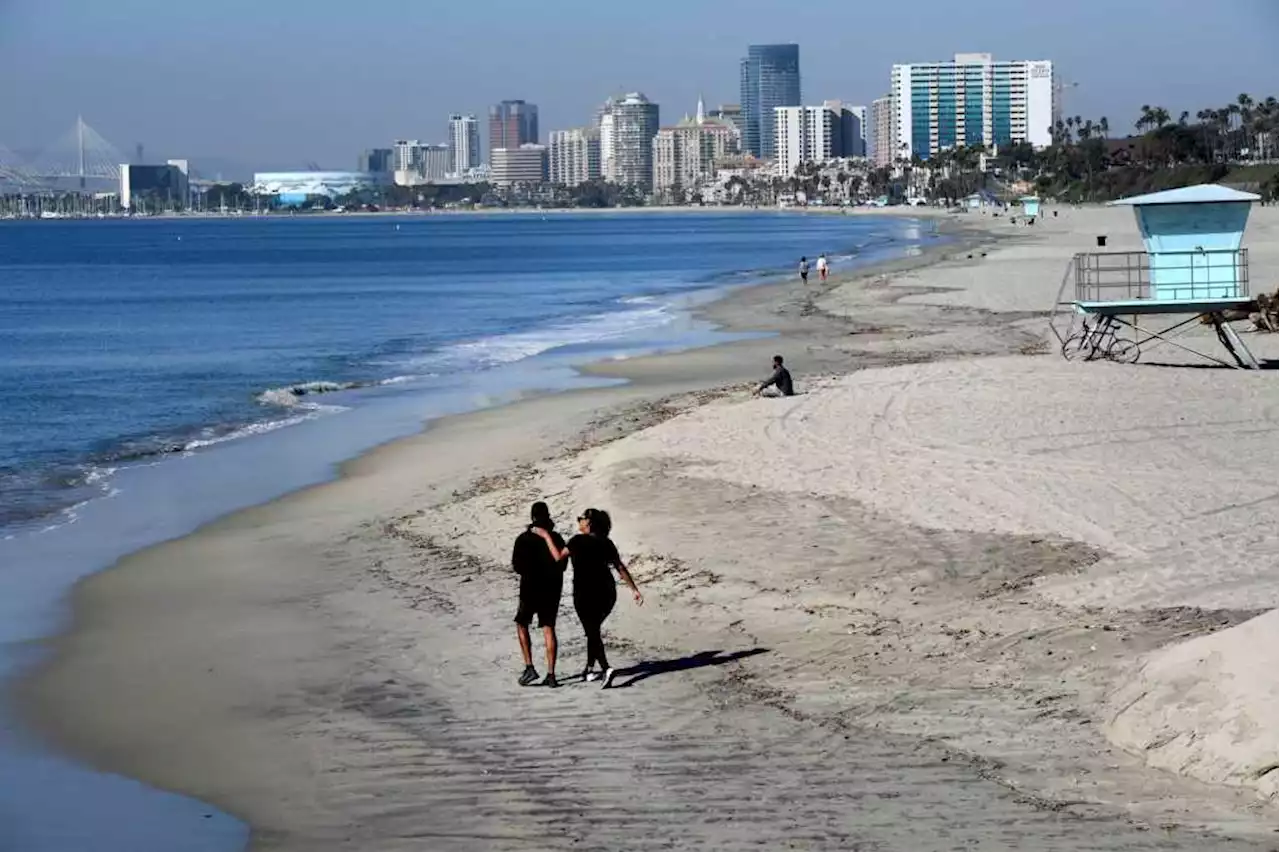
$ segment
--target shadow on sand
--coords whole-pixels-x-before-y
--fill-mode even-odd
[[[646,661],[618,670],[612,688],[626,688],[653,676],[709,666],[717,666],[770,652],[767,648],[756,647],[751,649],[722,654],[720,650],[703,651],[684,657],[666,660]]]

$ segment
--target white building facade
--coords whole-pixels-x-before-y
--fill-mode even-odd
[[[455,175],[463,175],[481,166],[480,137],[478,119],[473,115],[454,114],[449,117],[449,137],[450,159],[449,171]]]
[[[788,106],[774,108],[774,172],[780,177],[791,177],[802,163],[822,162],[840,155],[839,139],[840,129],[840,113],[828,105],[816,106]]]
[[[491,150],[490,179],[493,184],[502,187],[510,187],[518,184],[527,185],[539,184],[547,181],[548,171],[547,147],[535,144],[525,144],[515,148],[496,148]]]
[[[408,186],[439,182],[445,179],[451,173],[451,158],[452,154],[450,146],[425,144],[415,140],[396,140],[393,145],[393,168],[394,182],[399,185]]]
[[[549,178],[552,183],[568,186],[574,186],[601,178],[601,134],[597,128],[578,128],[550,133],[548,150],[549,164]]]
[[[984,53],[956,54],[952,62],[893,65],[891,77],[892,115],[895,157],[927,159],[938,152],[959,146],[986,145],[989,149],[1025,141],[1039,148],[1051,144],[1050,128],[1055,120],[1057,109],[1052,61],[998,61]]]

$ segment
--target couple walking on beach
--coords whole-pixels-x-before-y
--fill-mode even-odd
[[[825,254],[820,254],[817,259],[816,265],[821,281],[826,282],[829,272],[829,264]],[[807,284],[810,267],[807,257],[802,256],[799,264],[798,271],[802,284]]]
[[[521,686],[531,685],[540,678],[533,664],[529,627],[535,614],[544,632],[547,670],[542,686],[559,687],[555,673],[557,650],[556,624],[562,591],[563,576],[568,560],[573,563],[573,602],[586,638],[588,659],[581,679],[585,682],[600,679],[604,688],[612,687],[615,671],[608,663],[602,637],[602,626],[616,603],[615,571],[630,589],[637,604],[643,605],[643,597],[610,538],[611,520],[606,511],[588,508],[577,519],[579,532],[566,542],[555,530],[547,504],[540,501],[531,506],[531,523],[515,540],[511,565],[520,578],[519,601],[515,619],[524,668],[518,680]]]

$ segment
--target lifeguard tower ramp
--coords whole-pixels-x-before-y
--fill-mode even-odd
[[[1250,209],[1259,196],[1209,184],[1121,199],[1111,204],[1133,206],[1146,251],[1080,253],[1074,256],[1066,272],[1049,322],[1067,359],[1091,360],[1101,358],[1134,364],[1144,351],[1166,344],[1220,364],[1256,369],[1259,363],[1229,323],[1226,316],[1254,308],[1249,285],[1248,254],[1241,244]],[[1185,344],[1178,339],[1201,324],[1211,326],[1231,362]]]

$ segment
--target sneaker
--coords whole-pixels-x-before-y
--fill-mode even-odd
[[[604,672],[602,682],[602,688],[607,689],[611,687],[616,673],[616,669],[609,667]]]
[[[559,686],[559,684],[554,673],[548,673],[540,684],[545,687],[555,688]]]
[[[527,686],[538,680],[539,675],[533,666],[527,666],[519,678],[518,682],[520,686]]]
[[[583,671],[582,680],[585,682],[592,682],[599,679],[601,675],[597,672],[590,668]]]

